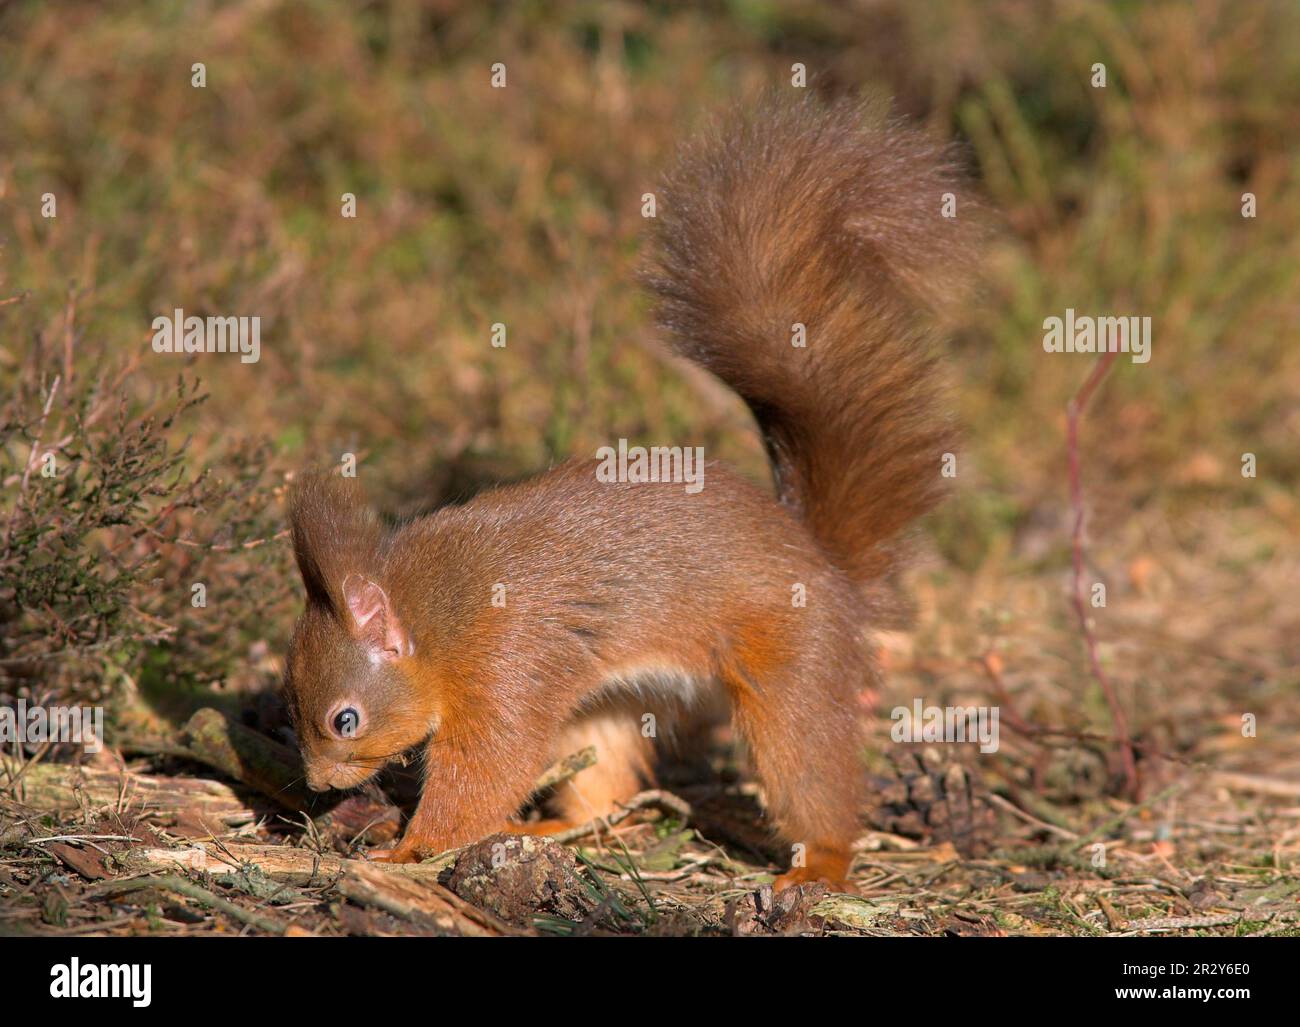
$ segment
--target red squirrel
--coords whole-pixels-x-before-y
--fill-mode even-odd
[[[942,210],[964,194],[945,147],[870,106],[809,100],[768,103],[686,149],[660,194],[646,282],[677,352],[716,375],[745,399],[762,433],[776,483],[775,494],[710,461],[701,491],[677,483],[598,481],[596,461],[575,461],[393,528],[384,527],[352,480],[311,473],[295,484],[290,501],[293,545],[306,589],[306,606],[293,634],[286,670],[287,695],[311,788],[352,788],[412,746],[423,745],[422,796],[396,848],[370,857],[409,862],[500,830],[546,834],[612,810],[650,781],[654,752],[642,729],[651,711],[662,734],[683,730],[724,695],[761,781],[770,818],[795,857],[777,887],[815,880],[846,888],[864,793],[859,693],[874,673],[867,632],[887,583],[900,566],[907,527],[941,498],[943,457],[953,444],[934,347],[936,307],[969,259],[963,228]],[[558,816],[529,826],[511,821],[541,770],[586,744],[596,744],[598,761],[558,794]]]

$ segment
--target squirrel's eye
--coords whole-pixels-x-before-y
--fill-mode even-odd
[[[336,714],[332,723],[337,734],[345,738],[354,737],[360,724],[360,713],[354,707],[345,707]]]

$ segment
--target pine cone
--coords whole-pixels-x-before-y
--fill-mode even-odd
[[[968,858],[984,855],[992,848],[997,820],[976,771],[946,757],[934,748],[912,748],[891,757],[896,777],[875,776],[872,780],[877,796],[868,811],[867,820],[873,828],[932,844],[950,840],[961,855]]]

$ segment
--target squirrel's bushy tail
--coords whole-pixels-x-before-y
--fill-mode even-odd
[[[812,98],[794,103],[769,103],[688,149],[666,182],[658,207],[656,246],[646,278],[679,353],[713,372],[746,400],[763,432],[782,500],[801,515],[830,557],[855,581],[867,582],[890,572],[900,530],[935,504],[943,490],[942,457],[953,445],[953,426],[942,405],[942,386],[933,345],[933,308],[952,296],[969,265],[971,209],[944,147],[868,105],[845,103],[827,107]],[[947,193],[956,198],[956,218],[943,217]],[[799,324],[804,326],[803,346],[796,345]]]

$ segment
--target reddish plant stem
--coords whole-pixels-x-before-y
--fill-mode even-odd
[[[1118,354],[1118,350],[1105,353],[1069,403],[1067,409],[1067,441],[1071,503],[1074,514],[1072,537],[1073,583],[1073,604],[1085,640],[1091,672],[1101,688],[1112,718],[1127,794],[1136,800],[1140,795],[1140,784],[1126,715],[1112,682],[1102,666],[1096,637],[1089,620],[1084,587],[1084,532],[1085,514],[1082,489],[1078,440],[1080,420],[1089,400],[1109,370]]]

